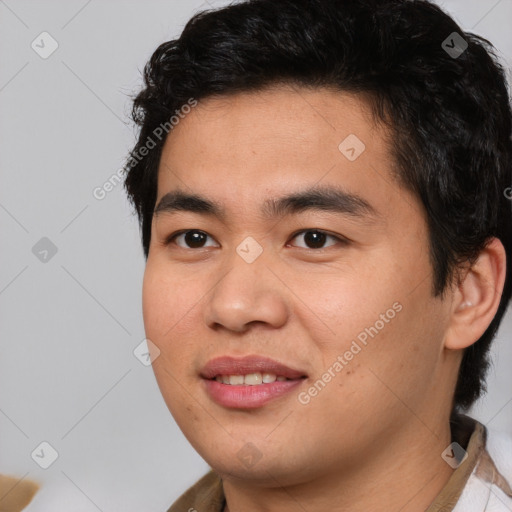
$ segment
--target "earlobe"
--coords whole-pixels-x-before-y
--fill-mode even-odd
[[[476,262],[470,266],[454,291],[450,323],[445,340],[445,348],[455,350],[463,349],[473,344],[482,336],[496,314],[500,302],[505,280],[506,268],[506,254],[503,245],[499,239],[493,237],[480,254]]]

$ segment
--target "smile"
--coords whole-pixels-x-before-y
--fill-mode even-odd
[[[248,385],[252,386],[275,382],[276,381],[282,381],[291,380],[284,376],[274,374],[270,373],[264,373],[256,372],[243,375],[217,375],[214,379],[218,382],[229,385]]]

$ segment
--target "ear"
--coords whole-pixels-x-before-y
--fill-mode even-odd
[[[473,344],[481,337],[492,321],[498,309],[504,285],[506,272],[506,252],[500,240],[496,238],[492,238],[481,252],[476,262],[467,269],[453,293],[453,300],[451,306],[451,317],[445,340],[445,348],[456,350],[465,348]]]

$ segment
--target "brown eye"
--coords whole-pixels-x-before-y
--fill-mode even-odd
[[[208,234],[202,231],[198,230],[187,230],[172,235],[167,239],[166,243],[169,244],[175,241],[175,240],[182,239],[185,245],[177,244],[180,247],[187,249],[196,249],[206,247],[205,243],[209,236]]]
[[[293,238],[296,238],[300,236],[303,236],[305,246],[302,246],[302,248],[316,249],[320,249],[325,248],[324,245],[327,239],[333,239],[335,242],[325,247],[328,247],[334,245],[338,242],[345,243],[345,241],[337,236],[331,235],[323,231],[314,229],[304,230],[296,234]]]

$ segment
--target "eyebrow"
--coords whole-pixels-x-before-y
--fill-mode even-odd
[[[381,217],[377,210],[368,202],[359,196],[334,187],[318,186],[297,192],[277,198],[265,199],[261,209],[263,216],[267,218],[273,218],[300,213],[306,211],[326,211],[344,215],[363,220],[376,220]],[[226,211],[220,203],[197,194],[189,194],[179,189],[165,194],[161,199],[155,209],[153,214],[170,213],[184,211],[217,217],[225,223],[226,217]]]

